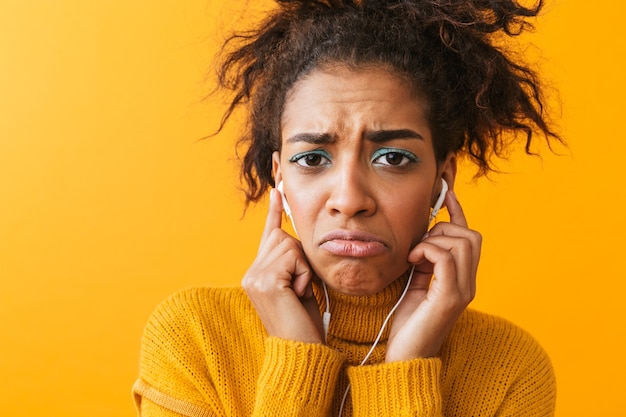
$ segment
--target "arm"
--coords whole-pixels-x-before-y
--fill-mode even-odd
[[[335,384],[344,360],[340,353],[323,345],[290,341],[273,337],[266,337],[245,295],[239,291],[201,290],[185,290],[175,295],[158,307],[146,326],[143,339],[139,379],[133,388],[138,414],[145,417],[186,416],[223,416],[324,415],[330,406]]]
[[[354,417],[364,417],[376,415],[407,417],[421,416],[442,417],[442,403],[440,385],[441,359],[436,358],[422,359],[408,361],[396,362],[359,367],[352,367],[348,369],[348,375],[351,383],[352,403],[354,411]]]
[[[515,379],[512,383],[497,411],[496,417],[553,417],[555,412],[556,394],[556,379],[550,359],[544,350],[530,336],[525,334],[529,341],[526,349],[518,351],[525,353],[523,362]]]
[[[263,417],[270,416],[284,416],[317,417],[329,415],[331,405],[337,380],[344,360],[340,353],[322,344],[295,342],[269,336],[265,343],[266,353],[264,363],[257,384],[257,393],[253,416]]]
[[[216,390],[208,376],[209,372],[204,357],[204,347],[202,341],[194,333],[198,326],[194,319],[194,295],[187,293],[178,293],[159,305],[151,316],[144,330],[141,347],[140,364],[140,375],[133,387],[133,394],[138,416],[149,417],[192,416],[225,416]]]

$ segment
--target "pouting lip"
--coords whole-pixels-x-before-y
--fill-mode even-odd
[[[386,247],[388,246],[381,237],[375,234],[367,232],[355,230],[340,230],[342,229],[329,232],[323,235],[321,239],[320,244],[330,241],[341,240],[351,241],[374,242],[378,242]]]

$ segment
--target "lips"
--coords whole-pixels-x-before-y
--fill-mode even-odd
[[[387,246],[379,236],[366,232],[337,230],[324,235],[321,241],[320,248],[327,251],[336,256],[361,258],[366,257],[371,257],[380,255],[387,251]]]

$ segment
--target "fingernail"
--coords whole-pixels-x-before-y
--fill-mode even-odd
[[[429,233],[427,231],[423,236],[421,240],[423,241],[427,239],[429,237]]]
[[[269,198],[270,198],[270,202],[274,200],[275,196],[276,189],[275,188],[271,188],[273,189],[270,189]]]

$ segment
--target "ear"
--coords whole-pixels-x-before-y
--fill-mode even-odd
[[[272,155],[272,172],[275,186],[279,185],[278,184],[282,179],[282,175],[280,167],[280,155],[279,151],[274,151]]]
[[[438,171],[439,175],[446,181],[450,190],[454,190],[455,179],[457,172],[457,161],[456,154],[450,151],[443,162],[439,164]]]

